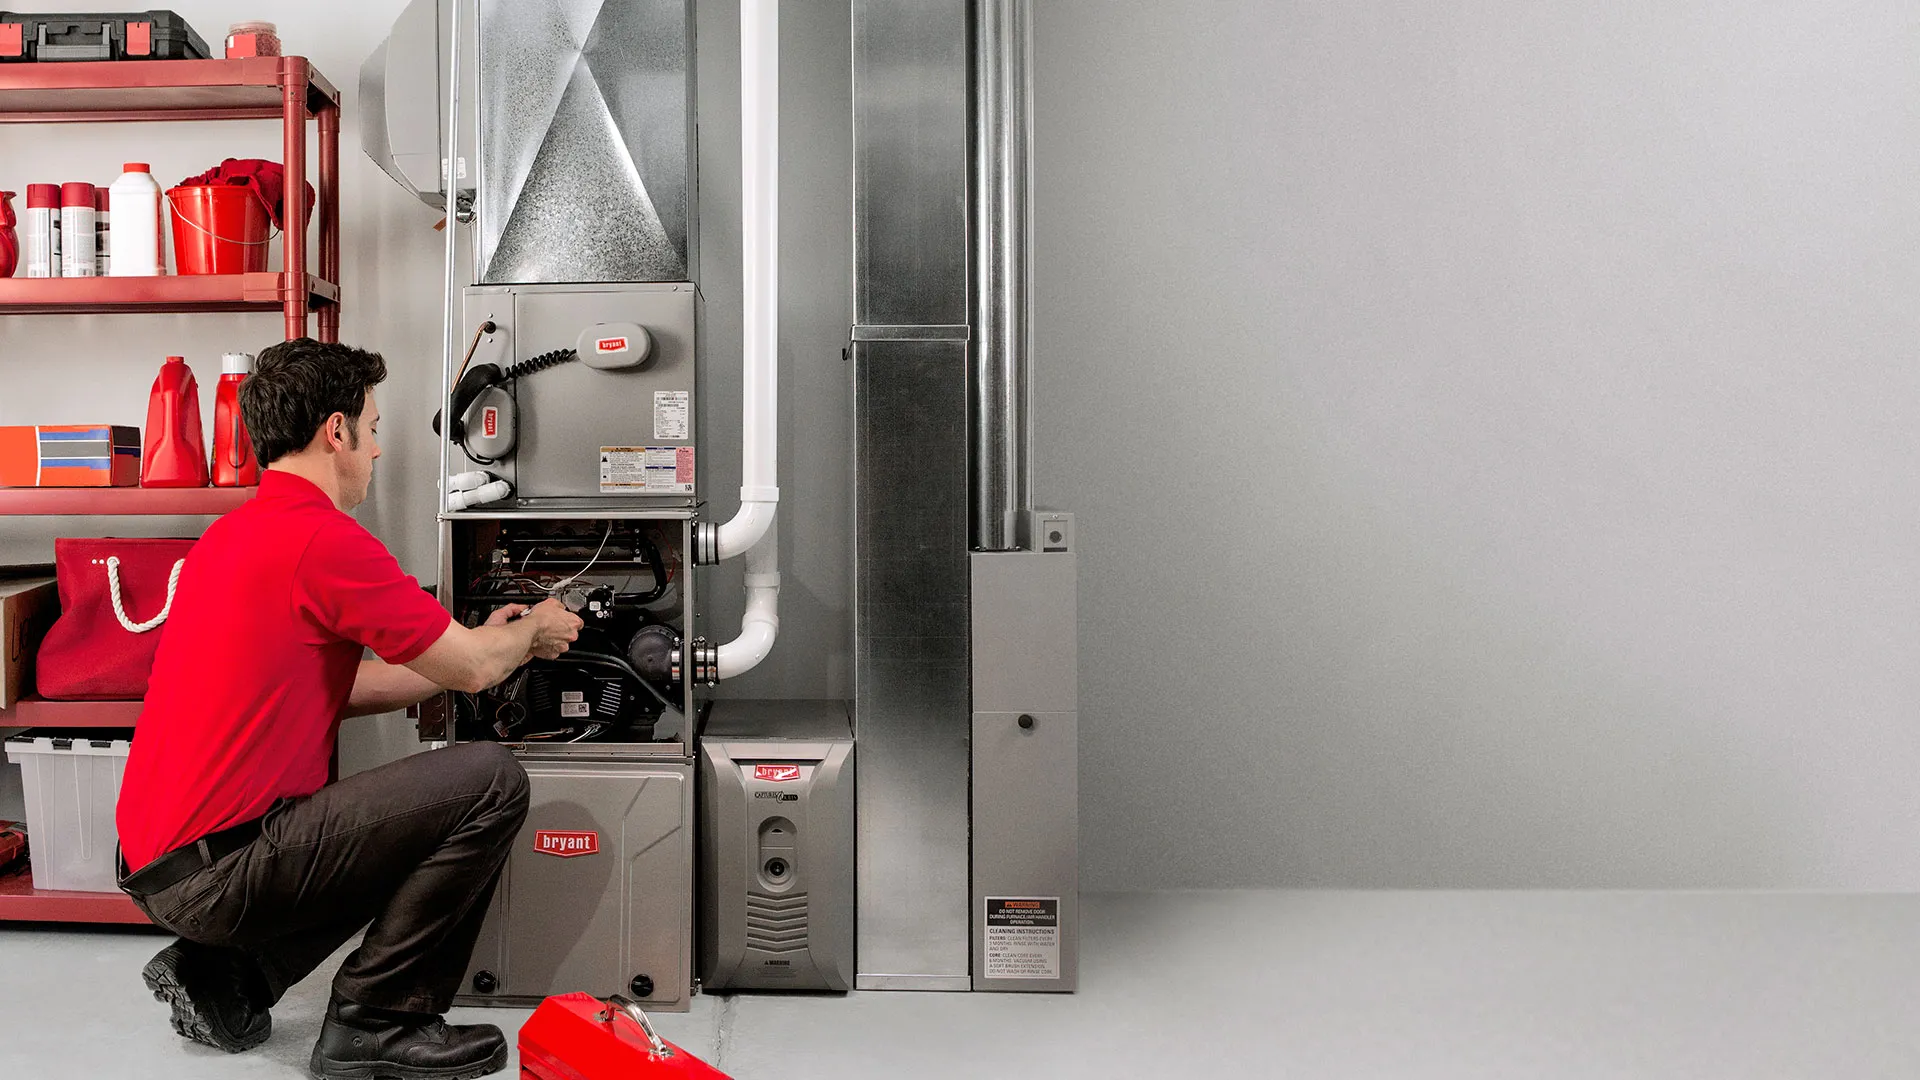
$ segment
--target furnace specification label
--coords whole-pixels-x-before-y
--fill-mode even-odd
[[[654,438],[658,440],[685,440],[689,437],[690,391],[656,391],[653,396]]]
[[[1058,979],[1060,975],[1059,899],[1055,897],[988,897],[985,902],[985,979]]]
[[[600,492],[606,494],[694,494],[695,450],[690,446],[616,447],[604,446],[600,448]]]

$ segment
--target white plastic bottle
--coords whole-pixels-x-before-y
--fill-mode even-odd
[[[151,174],[150,165],[143,163],[126,163],[122,175],[109,187],[109,209],[113,226],[109,234],[111,276],[157,276],[163,272],[164,248],[162,240],[161,189]]]

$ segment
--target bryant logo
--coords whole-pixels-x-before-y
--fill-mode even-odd
[[[754,772],[754,778],[759,781],[780,783],[798,781],[801,777],[801,768],[796,765],[756,765]]]
[[[494,407],[488,407],[483,410],[483,433],[485,437],[492,438],[498,436],[498,409]]]
[[[602,354],[623,352],[628,349],[628,339],[624,337],[614,337],[597,340],[596,351]]]
[[[567,858],[599,853],[598,833],[586,831],[560,831],[540,830],[535,832],[535,851],[542,853]]]

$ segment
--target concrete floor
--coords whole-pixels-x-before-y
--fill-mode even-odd
[[[1920,1075],[1920,897],[1891,895],[1357,892],[1132,893],[1086,899],[1084,991],[1072,996],[884,994],[700,997],[689,1014],[658,1017],[663,1033],[741,1080],[1147,1077],[1539,1078],[1900,1078]],[[230,1057],[177,1039],[137,978],[140,965],[167,940],[153,932],[29,928],[0,926],[0,1077],[275,1078],[303,1076],[327,987],[320,975],[299,986],[276,1011],[274,1037],[257,1051]],[[460,1010],[455,1021],[485,1020],[515,1030],[526,1011]]]

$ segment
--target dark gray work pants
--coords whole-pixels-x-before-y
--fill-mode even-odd
[[[344,999],[376,1008],[433,1014],[448,1009],[469,962],[497,879],[527,813],[528,781],[522,766],[500,745],[476,742],[414,755],[326,786],[312,796],[280,801],[261,820],[261,833],[252,842],[167,888],[135,901],[155,923],[193,942],[239,949],[256,963],[275,1002],[363,927],[368,931],[333,979],[333,990]]]

